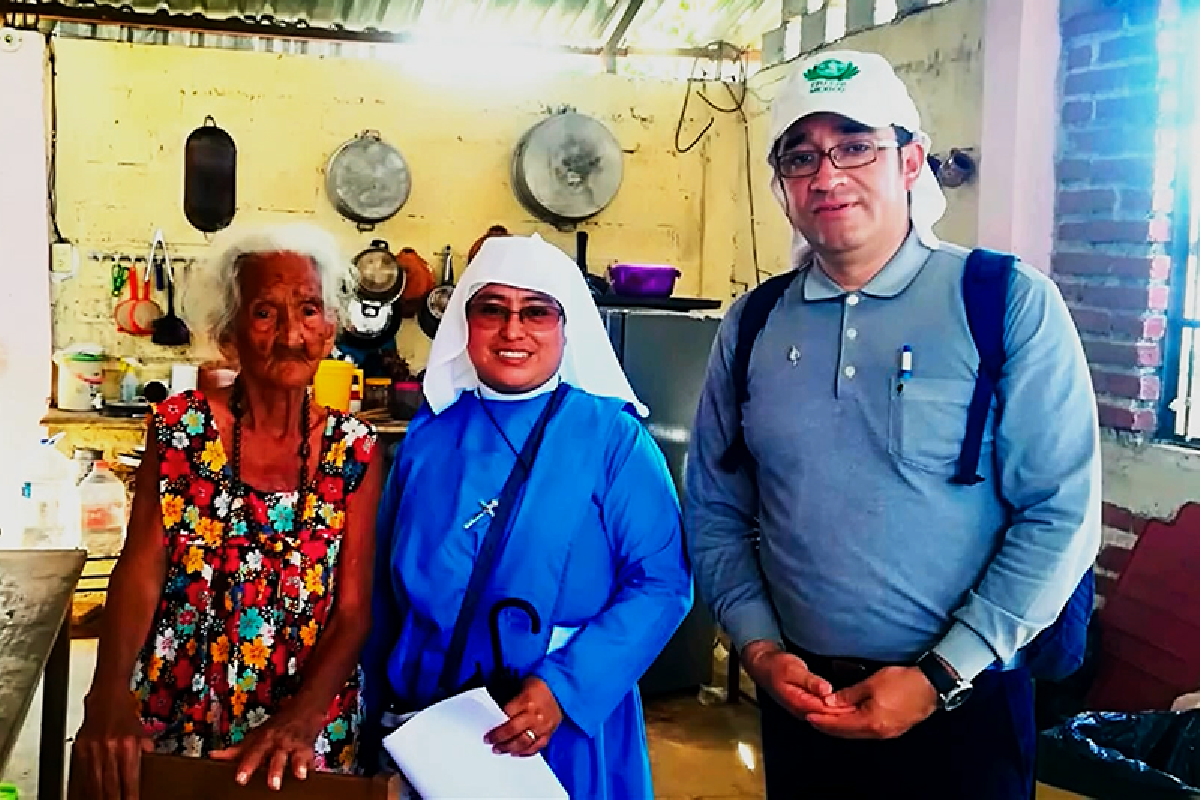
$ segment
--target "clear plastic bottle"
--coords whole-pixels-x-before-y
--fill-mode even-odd
[[[124,483],[111,470],[107,461],[97,461],[88,475],[79,485],[81,516],[82,541],[90,555],[119,555],[124,540],[127,518],[127,497]]]
[[[73,549],[80,546],[80,492],[76,485],[78,470],[76,463],[58,450],[55,439],[42,439],[29,455],[25,474],[20,481],[19,524],[20,536],[14,541],[6,537],[7,546],[23,548]]]

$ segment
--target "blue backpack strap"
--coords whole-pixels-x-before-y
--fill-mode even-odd
[[[728,473],[734,473],[741,465],[750,463],[751,457],[745,439],[741,409],[749,397],[748,376],[749,362],[754,345],[770,314],[798,274],[799,270],[791,270],[785,273],[774,276],[752,290],[742,308],[738,323],[736,343],[731,368],[731,376],[735,392],[734,412],[736,423],[734,438],[718,462],[721,469]]]
[[[978,468],[984,432],[992,399],[996,393],[1005,362],[1004,333],[1010,277],[1015,263],[1015,256],[977,248],[967,257],[962,280],[962,293],[967,320],[980,360],[977,378],[969,407],[965,434],[962,443],[956,471],[950,482],[962,485],[972,485],[982,481]]]

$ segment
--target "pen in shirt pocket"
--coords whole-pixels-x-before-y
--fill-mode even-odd
[[[899,355],[899,369],[897,389],[898,394],[902,393],[906,382],[912,378],[913,372],[913,351],[910,345],[906,344],[902,346]]]

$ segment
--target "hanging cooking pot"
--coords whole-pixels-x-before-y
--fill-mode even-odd
[[[430,292],[425,302],[421,307],[418,314],[418,323],[427,336],[431,338],[435,336],[446,307],[454,288],[454,280],[451,249],[448,244],[442,251],[443,259],[442,282]]]
[[[416,316],[424,303],[427,295],[435,287],[435,280],[428,263],[412,248],[406,247],[395,255],[405,275],[404,288],[399,305],[402,316],[408,318]]]
[[[343,216],[358,224],[359,230],[367,230],[395,215],[407,200],[411,189],[411,180],[408,165],[397,149],[383,141],[377,131],[366,130],[344,144],[331,157],[326,170],[326,191],[332,203]]]
[[[217,126],[212,116],[206,116],[203,124],[189,135],[185,143],[184,188],[183,207],[185,216],[194,227],[204,233],[211,233],[224,229],[232,222],[236,209],[236,146],[230,135]]]
[[[467,264],[474,260],[475,256],[482,245],[488,238],[499,236],[506,236],[510,235],[508,230],[502,225],[497,224],[489,227],[487,231],[474,242],[469,249],[467,255]]]
[[[347,325],[338,340],[357,350],[374,350],[394,340],[401,326],[401,316],[392,303],[383,303],[354,297],[349,301],[347,309]]]
[[[396,257],[391,253],[387,242],[383,240],[374,240],[369,247],[355,256],[353,262],[358,274],[357,294],[360,298],[381,303],[390,303],[404,291],[406,275]]]
[[[602,124],[593,118],[568,110],[554,115],[532,127],[519,141],[514,152],[511,170],[514,193],[523,206],[537,218],[565,228],[597,214],[613,200],[622,180],[622,151],[613,134]]]

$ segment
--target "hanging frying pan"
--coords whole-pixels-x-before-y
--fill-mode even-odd
[[[326,170],[326,191],[332,203],[343,216],[358,224],[359,230],[367,230],[395,215],[407,200],[411,189],[411,180],[408,165],[397,149],[383,141],[377,131],[366,130],[344,144],[330,158]]]
[[[358,350],[371,350],[381,347],[394,339],[401,326],[401,316],[393,304],[360,299],[355,297],[348,302],[348,324],[338,340]]]
[[[523,206],[537,218],[560,227],[566,227],[596,215],[614,199],[622,179],[622,151],[613,134],[602,124],[593,118],[568,110],[554,115],[540,122],[524,134],[515,148],[511,168],[514,193]]]
[[[390,251],[388,243],[383,240],[374,240],[369,247],[358,254],[352,259],[358,274],[357,294],[359,298],[384,303],[390,303],[404,292],[406,275],[397,259]]]
[[[218,127],[211,116],[206,116],[203,125],[193,131],[186,140],[184,150],[184,188],[183,207],[185,216],[194,227],[204,233],[212,233],[223,229],[231,223],[236,211],[236,146],[230,135]]]
[[[443,261],[442,282],[430,292],[418,313],[418,322],[421,328],[431,339],[435,336],[446,307],[454,288],[454,280],[451,249],[448,244],[442,251]]]

